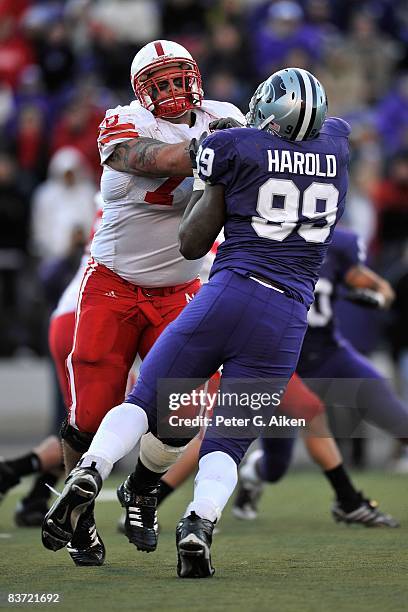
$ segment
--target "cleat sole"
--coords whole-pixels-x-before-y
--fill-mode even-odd
[[[91,482],[86,478],[81,478],[78,483],[73,483],[65,494],[63,492],[60,498],[51,507],[44,520],[42,531],[42,541],[45,548],[56,551],[66,546],[71,539],[76,528],[79,518],[92,502],[98,492],[96,488],[89,489]],[[88,488],[84,488],[86,484]]]
[[[209,548],[193,534],[191,534],[179,542],[178,547],[179,558],[180,562],[179,577],[184,578],[208,578],[213,576],[214,570],[211,565],[210,554]]]

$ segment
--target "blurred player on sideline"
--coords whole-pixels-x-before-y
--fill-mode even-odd
[[[166,326],[174,320],[200,287],[198,275],[202,261],[188,261],[179,252],[177,235],[179,223],[191,195],[193,181],[189,145],[207,131],[211,121],[231,114],[239,121],[244,122],[243,114],[230,103],[204,100],[199,68],[185,47],[171,41],[159,40],[148,44],[136,54],[131,67],[131,82],[137,99],[126,106],[108,110],[100,128],[98,143],[103,170],[101,190],[104,201],[102,223],[94,238],[91,249],[92,258],[85,272],[79,295],[73,346],[67,361],[71,399],[68,419],[62,431],[65,465],[68,473],[87,449],[102,419],[111,408],[121,402],[128,372],[137,354],[143,359]],[[128,537],[133,538],[134,522],[130,515],[135,494],[130,485],[121,498],[122,505],[127,508]],[[43,545],[52,549],[61,548],[62,539],[53,539],[46,525],[43,534]],[[151,497],[147,494],[144,499],[138,495],[140,505],[150,511]],[[93,508],[89,505],[86,515],[88,524],[94,524]],[[173,456],[180,455],[185,442],[178,440]],[[146,546],[155,548],[156,536],[151,523],[152,542]],[[102,554],[95,553],[95,565],[103,563]],[[144,475],[145,466],[139,461],[137,469]],[[155,445],[154,436],[150,435],[151,442]]]
[[[343,289],[347,289],[346,298],[367,307],[388,308],[394,299],[394,293],[389,283],[366,266],[364,245],[355,233],[344,228],[335,228],[333,240],[325,258],[315,290],[315,300],[308,313],[308,330],[305,337],[296,371],[307,380],[309,386],[324,400],[327,384],[324,379],[361,379],[354,410],[349,409],[354,421],[350,435],[362,420],[368,421],[406,443],[408,436],[408,407],[398,397],[389,383],[367,359],[356,351],[342,335],[334,313],[334,302]],[[235,503],[235,514],[239,514],[241,518],[254,518],[263,482],[277,482],[286,473],[291,461],[294,439],[263,439],[261,450],[253,451],[240,471],[240,486]],[[325,473],[331,483],[344,492],[343,499],[337,498],[332,508],[335,520],[347,523],[361,523],[367,526],[396,526],[394,520],[382,513],[359,493],[351,490],[341,466],[333,466],[333,470]],[[341,422],[341,404],[349,407],[348,384],[336,386],[336,404],[335,421]],[[313,456],[319,455],[320,438],[307,437],[305,441]]]
[[[37,475],[27,495],[19,501],[15,511],[15,521],[18,526],[31,527],[40,526],[48,509],[48,503],[51,493],[49,486],[54,487],[63,470],[61,442],[56,435],[50,435],[26,454],[9,459],[0,458],[0,503],[9,490],[18,485],[23,477],[33,474]]]
[[[28,454],[14,459],[0,461],[0,500],[13,487],[19,484],[21,477],[39,472],[32,489],[19,503],[16,509],[15,517],[16,523],[20,526],[40,526],[48,509],[48,502],[51,492],[47,485],[55,486],[63,471],[63,456],[60,438],[56,436],[49,436]],[[95,197],[95,206],[96,214],[88,243],[86,247],[76,274],[65,289],[58,302],[57,306],[51,315],[48,333],[49,349],[55,365],[59,385],[65,405],[68,409],[70,403],[68,382],[65,366],[66,359],[72,348],[73,337],[75,325],[75,314],[81,282],[89,261],[91,241],[101,221],[103,202],[100,192]]]
[[[267,379],[269,392],[279,391],[295,370],[307,324],[307,310],[313,300],[313,290],[336,223],[343,212],[348,181],[348,124],[337,118],[326,119],[327,101],[323,87],[312,74],[300,69],[288,68],[273,75],[258,87],[250,103],[247,128],[219,131],[204,140],[197,154],[198,178],[179,230],[181,252],[191,260],[199,259],[208,252],[223,226],[226,239],[218,250],[209,281],[157,341],[143,363],[137,384],[125,402],[108,413],[78,467],[71,472],[61,497],[52,507],[44,524],[44,533],[60,548],[71,535],[77,516],[92,504],[113,465],[148,431],[157,435],[156,381],[168,378],[207,378],[222,365],[221,392],[231,379],[245,379],[248,383]],[[176,530],[179,577],[204,577],[213,575],[210,553],[213,528],[237,483],[237,467],[254,437],[253,430],[246,430],[242,438],[207,430],[200,451],[200,459],[193,500]],[[161,476],[176,459],[175,446],[154,436],[154,440],[140,449],[144,472],[134,472],[119,488],[119,496],[125,493],[129,482],[139,495],[154,491]],[[153,529],[144,528],[146,516],[136,504],[133,508],[135,524],[139,526],[139,542],[150,543]],[[226,407],[216,406],[217,414]]]

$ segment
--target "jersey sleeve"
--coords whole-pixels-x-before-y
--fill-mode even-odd
[[[106,112],[104,120],[100,123],[97,142],[102,165],[110,157],[117,144],[142,136],[152,137],[151,128],[154,122],[153,114],[140,106],[133,109],[131,105],[124,107],[117,107]]]
[[[232,130],[224,130],[215,132],[206,138],[203,142],[199,150],[197,157],[197,168],[201,179],[206,182],[212,185],[219,184],[228,185],[234,180],[236,171],[236,163],[238,155],[235,146],[234,139],[231,134]]]
[[[343,279],[351,267],[366,263],[366,246],[364,241],[362,238],[352,231],[340,230],[337,238],[335,241],[335,247],[339,250],[340,260],[340,273]]]

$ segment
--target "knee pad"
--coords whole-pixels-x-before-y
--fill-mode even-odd
[[[60,432],[61,438],[67,442],[75,451],[83,453],[88,451],[94,435],[94,433],[82,432],[70,425],[67,419],[64,419],[61,428]]]
[[[184,450],[185,446],[180,446],[176,447],[165,444],[150,432],[142,436],[140,446],[140,459],[144,466],[145,466],[153,472],[160,473],[167,471],[177,460],[181,455]]]

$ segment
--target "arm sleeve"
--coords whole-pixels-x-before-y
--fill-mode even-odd
[[[104,164],[111,155],[117,144],[140,137],[152,137],[151,129],[154,119],[150,112],[142,108],[136,111],[132,111],[131,107],[118,107],[107,111],[104,119],[100,125],[97,142],[100,155],[101,163]]]

